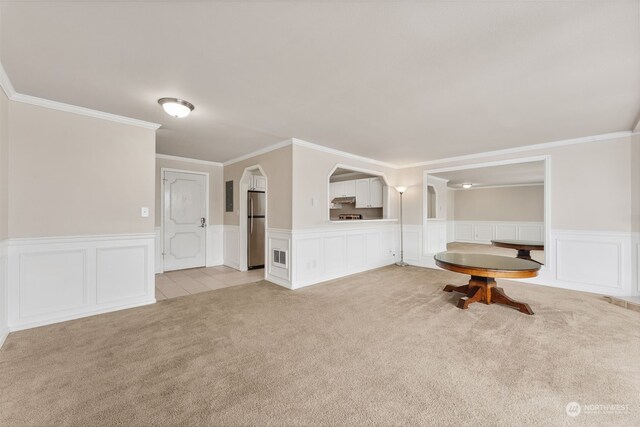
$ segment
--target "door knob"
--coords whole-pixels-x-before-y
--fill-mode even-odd
[[[201,222],[200,227],[204,228],[205,226],[206,228],[206,220],[203,216],[201,219]]]

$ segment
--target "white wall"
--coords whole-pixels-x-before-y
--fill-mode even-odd
[[[434,176],[428,176],[426,185],[433,187],[436,194],[436,200],[435,215],[436,215],[434,219],[438,219],[442,220],[447,218],[448,214],[448,195],[447,180],[442,179]]]
[[[292,183],[292,148],[290,144],[281,148],[261,154],[224,166],[224,182],[232,180],[234,188],[234,212],[224,212],[224,225],[239,225],[239,202],[240,180],[246,168],[251,166],[260,165],[264,171],[268,181],[267,201],[268,200],[267,214],[269,226],[284,229],[291,229],[292,205],[291,193]]]
[[[633,257],[636,267],[633,280],[636,285],[636,291],[640,295],[640,166],[640,134],[632,136],[632,150],[630,158],[632,178],[631,183],[632,208],[631,215],[632,222],[631,227],[633,234],[635,253]]]
[[[632,231],[636,232],[640,232],[640,134],[632,136],[632,143],[630,159],[631,169],[631,195],[632,199],[631,226]]]
[[[8,236],[8,102],[9,102],[4,92],[0,89],[0,347],[1,347],[8,333],[8,309],[7,286],[7,263],[6,240]]]
[[[397,170],[369,161],[346,154],[342,155],[333,151],[325,150],[302,143],[293,145],[292,212],[292,229],[300,229],[322,227],[327,226],[328,216],[329,175],[334,167],[339,164],[359,170],[364,170],[384,174],[391,186],[397,185]],[[397,218],[399,198],[396,192],[392,187],[389,193],[388,218]]]
[[[534,283],[612,295],[632,295],[638,293],[638,261],[637,236],[634,232],[635,209],[631,204],[635,197],[632,193],[632,170],[638,167],[631,162],[637,148],[629,135],[614,139],[559,146],[550,148],[491,155],[471,156],[458,160],[445,161],[400,170],[399,179],[413,185],[407,193],[406,223],[418,225],[422,222],[422,185],[418,178],[425,171],[514,159],[548,156],[550,169],[548,187],[550,194],[550,230],[546,240],[547,263]],[[433,266],[432,254],[424,250],[415,262],[420,265]]]
[[[9,147],[8,132],[8,100],[4,92],[0,91],[0,242],[8,237],[8,171],[9,167],[8,156]]]
[[[155,302],[154,275],[154,200],[155,131],[148,128],[9,100],[6,124],[2,121],[11,159],[8,165],[8,239],[0,245],[0,259],[6,260],[6,264],[0,263],[0,278],[6,277],[8,329],[16,330]],[[150,207],[150,217],[141,217],[140,207]]]
[[[407,201],[406,217],[407,223],[422,224],[422,203],[421,188],[423,171],[496,161],[548,155],[550,159],[551,190],[551,228],[559,229],[630,231],[631,223],[631,137],[625,136],[611,140],[590,142],[545,149],[541,149],[473,158],[414,167],[400,170],[400,179],[414,185],[407,196],[416,195]],[[594,203],[593,195],[607,195],[607,203]]]
[[[328,217],[328,178],[332,169],[339,164],[384,174],[391,185],[395,184],[396,170],[378,163],[297,140],[292,140],[269,152],[261,153],[224,167],[224,181],[234,179],[234,206],[237,212],[224,214],[224,264],[236,268],[240,265],[241,232],[238,223],[238,184],[244,168],[259,164],[267,175],[268,219],[266,272],[268,280],[286,287],[294,289],[344,275],[392,263],[396,258],[395,238],[397,234],[396,221],[330,223]],[[389,215],[393,218],[397,215],[398,196],[395,190],[390,190]],[[286,252],[288,261],[285,266],[274,264],[273,253],[275,249]]]
[[[294,288],[305,286],[353,273],[393,263],[396,259],[397,220],[399,197],[393,186],[397,184],[397,172],[394,168],[372,161],[310,144],[303,141],[294,140],[293,146],[292,203],[292,230],[286,244],[286,234],[280,233],[275,238],[269,237],[270,245],[290,246],[292,250],[290,279],[290,286]],[[386,218],[394,219],[389,221],[372,221],[340,223],[330,223],[328,216],[329,176],[336,165],[377,174],[383,174],[389,186],[387,190]]]

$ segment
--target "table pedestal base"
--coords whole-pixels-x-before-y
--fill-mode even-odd
[[[532,261],[538,263],[538,264],[543,265],[543,264],[534,259],[531,258],[530,254],[530,250],[526,250],[521,249],[517,250],[517,254],[516,258]]]
[[[469,284],[460,286],[446,285],[443,290],[446,292],[451,292],[453,291],[466,294],[466,296],[461,297],[457,305],[459,309],[467,309],[471,303],[480,302],[487,304],[497,303],[510,306],[516,308],[521,312],[530,315],[534,314],[528,304],[516,301],[507,296],[502,288],[497,287],[495,279],[491,278],[475,276],[471,276]]]

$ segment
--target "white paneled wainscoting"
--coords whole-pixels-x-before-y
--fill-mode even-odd
[[[266,276],[269,281],[291,289],[295,289],[348,275],[391,264],[399,260],[399,225],[391,223],[364,226],[346,225],[298,230],[267,229],[267,254]],[[530,283],[609,295],[640,295],[640,233],[589,231],[551,230],[549,241],[546,246],[547,263],[541,270],[538,278],[522,280]],[[435,221],[428,225],[426,234],[422,225],[404,225],[404,258],[410,265],[436,268],[432,255],[441,250],[446,250],[447,231],[453,226],[451,222]],[[225,264],[237,269],[238,257],[238,226],[225,226]],[[530,223],[507,223],[519,238],[527,239],[526,234],[535,226]],[[503,233],[507,228],[493,227],[498,230],[497,238],[509,238]],[[519,225],[527,226],[525,235],[517,234]],[[488,240],[477,240],[473,243],[482,243]]]
[[[397,251],[398,227],[392,223],[378,223],[374,225],[356,224],[341,224],[336,227],[323,227],[311,229],[292,230],[267,229],[268,258],[267,263],[267,280],[292,289],[296,289],[329,280],[391,264],[397,260]]]
[[[9,332],[8,323],[8,294],[7,296],[8,288],[8,270],[7,241],[5,240],[0,241],[0,346],[1,348]]]
[[[547,259],[549,264],[547,271],[543,271],[539,277],[527,281],[534,283],[549,284],[564,288],[616,296],[640,295],[640,284],[638,280],[639,265],[638,246],[640,233],[601,231],[563,230],[552,230],[550,234],[550,242],[546,247],[548,254]]]
[[[490,244],[491,240],[502,239],[544,241],[544,222],[517,222],[495,221],[447,221],[447,226],[454,232],[448,234],[448,240],[457,242]]]
[[[628,232],[578,230],[550,230],[549,241],[545,244],[546,264],[542,268],[538,277],[531,279],[523,279],[524,282],[614,296],[640,296],[640,233]],[[427,234],[423,239],[421,226],[413,225],[404,226],[405,260],[413,265],[436,268],[433,256],[438,250],[433,250],[453,226],[456,231],[456,236],[460,236],[459,230],[463,230],[461,239],[455,238],[453,241],[489,244],[492,238],[513,238],[527,240],[535,237],[537,223],[489,223],[486,229],[481,228],[476,240],[475,235],[476,225],[482,226],[486,224],[447,221],[447,231],[443,231],[437,223],[427,225]],[[541,229],[540,233],[544,236],[544,227],[540,225]]]
[[[224,244],[224,238],[223,231],[226,226],[220,225],[208,225],[206,228],[206,256],[205,261],[207,267],[214,266],[223,265],[224,261],[224,254],[223,250]],[[162,227],[155,227],[155,273],[159,274],[164,271],[163,264],[162,250],[163,251]]]
[[[223,253],[224,255],[223,264],[234,269],[239,269],[240,263],[240,241],[239,243],[240,235],[240,227],[237,225],[224,225],[223,236]]]
[[[11,239],[6,242],[7,264],[7,308],[8,329],[12,331],[148,304],[155,302],[154,263],[154,233],[138,234],[64,237]]]

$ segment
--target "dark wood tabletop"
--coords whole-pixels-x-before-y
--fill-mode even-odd
[[[495,240],[491,240],[491,242],[494,246],[515,249],[530,250],[544,250],[544,243],[539,241],[518,240],[502,239],[497,239]]]
[[[444,269],[474,276],[500,278],[522,278],[535,277],[541,266],[538,263],[517,258],[486,254],[442,252],[435,255],[436,265]]]
[[[533,312],[528,304],[514,300],[505,294],[502,288],[497,287],[495,278],[528,278],[536,276],[541,265],[534,261],[495,255],[467,253],[441,252],[434,256],[436,265],[447,270],[472,276],[467,284],[458,286],[454,285],[447,285],[443,290],[447,292],[458,292],[467,294],[459,299],[457,306],[462,309],[467,309],[471,303],[480,302],[487,304],[498,303],[513,307],[526,314],[533,315]]]

